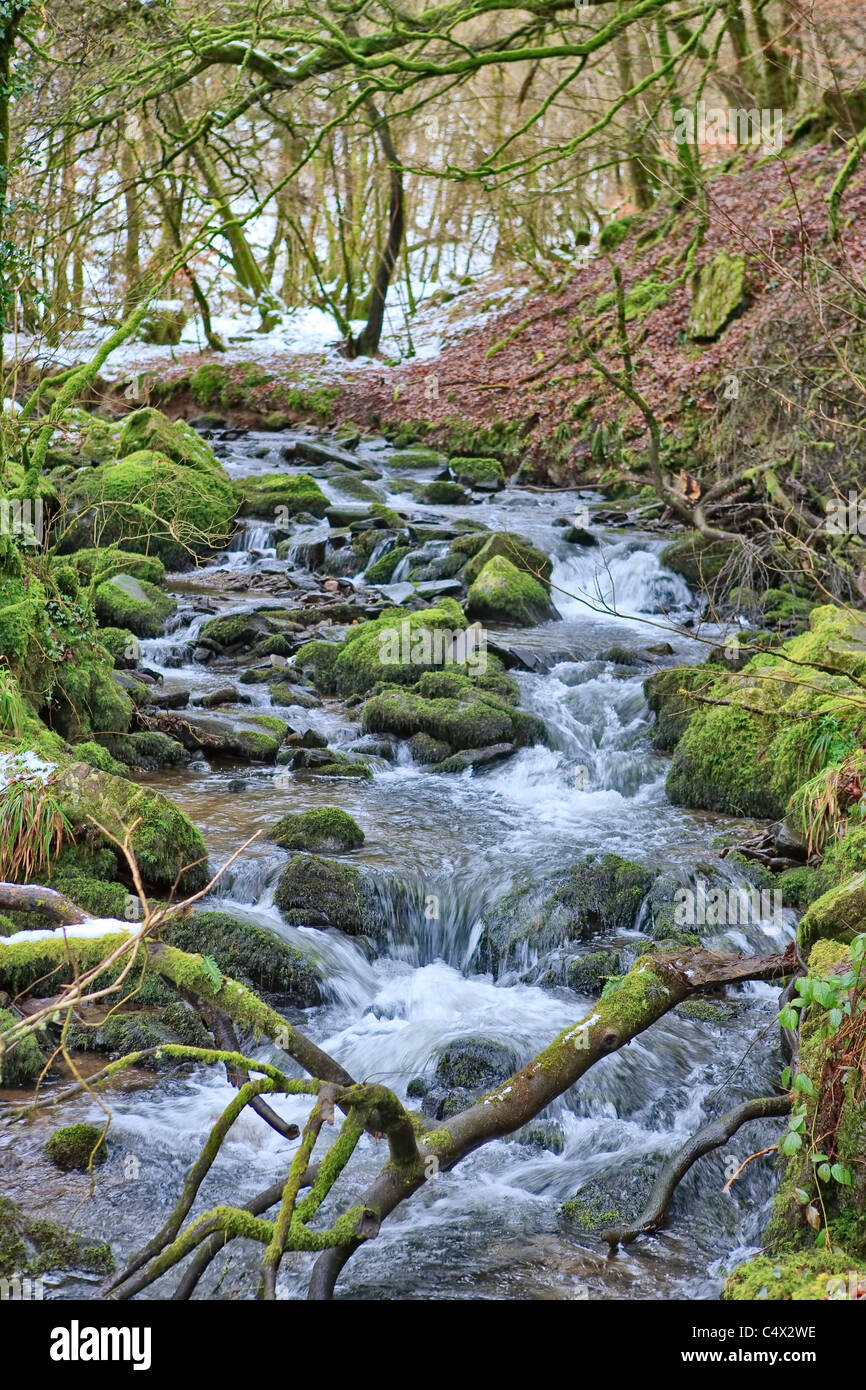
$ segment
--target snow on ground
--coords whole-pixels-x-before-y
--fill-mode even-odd
[[[44,782],[56,769],[57,765],[40,759],[33,751],[19,752],[0,752],[0,790],[14,780],[26,780],[34,782]]]
[[[392,287],[389,296],[380,353],[388,362],[431,359],[460,338],[519,301],[529,291],[529,283],[515,283],[515,277],[489,273],[475,278],[471,284],[428,282],[411,287],[417,308],[411,313],[406,303],[406,286],[400,283]],[[265,361],[289,356],[316,357],[325,375],[381,367],[381,359],[360,359],[351,363],[338,353],[342,337],[333,317],[318,306],[285,310],[278,325],[267,333],[258,332],[259,316],[252,308],[212,316],[213,329],[229,348],[219,361]],[[135,341],[126,343],[112,353],[99,373],[106,380],[116,380],[132,373],[171,367],[199,351],[209,351],[199,318],[191,316],[177,346],[160,346]],[[100,322],[80,331],[66,334],[60,344],[51,346],[38,337],[7,334],[3,338],[5,359],[59,368],[87,361],[110,331]],[[351,323],[354,333],[363,328],[363,319]]]

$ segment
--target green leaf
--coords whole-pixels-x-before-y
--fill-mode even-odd
[[[818,1166],[817,1171],[819,1178],[824,1182],[829,1182],[831,1175],[831,1169],[829,1163],[823,1163]]]
[[[852,1185],[852,1175],[850,1169],[837,1162],[833,1164],[830,1171],[834,1180],[840,1184],[850,1186]]]
[[[786,1090],[790,1088],[791,1080],[791,1070],[790,1066],[785,1066],[781,1073],[780,1080],[782,1087],[786,1089]]]
[[[783,1153],[788,1156],[795,1154],[802,1146],[802,1139],[800,1135],[792,1131],[787,1134],[782,1142],[781,1148]]]
[[[815,1095],[816,1091],[811,1079],[804,1073],[800,1072],[796,1077],[793,1084],[794,1091],[810,1096]]]
[[[219,967],[214,957],[208,954],[202,958],[202,970],[206,977],[213,987],[214,992],[218,993],[223,983],[223,977]]]
[[[830,1010],[829,1017],[830,1025],[835,1032],[840,1027],[844,1017],[843,1011],[837,1007]]]
[[[779,1013],[778,1017],[781,1028],[795,1030],[798,1025],[798,1016],[796,1012],[793,1008],[787,1007]]]
[[[807,1205],[810,1201],[810,1195],[805,1189],[799,1188],[795,1188],[794,1191],[795,1200],[801,1205]]]

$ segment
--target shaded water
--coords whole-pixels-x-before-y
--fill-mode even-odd
[[[556,871],[594,851],[613,851],[655,867],[715,865],[714,837],[730,822],[673,808],[664,795],[665,760],[651,750],[641,672],[598,658],[606,649],[669,642],[676,653],[658,661],[703,659],[694,601],[683,581],[660,566],[658,537],[594,527],[603,544],[586,550],[566,543],[557,520],[570,515],[578,496],[513,489],[469,507],[423,508],[410,495],[386,493],[388,449],[365,442],[357,453],[383,473],[382,500],[420,519],[467,517],[526,535],[554,559],[553,590],[561,620],[531,631],[496,635],[544,656],[545,673],[519,675],[523,707],[541,714],[553,734],[552,747],[531,747],[484,771],[437,777],[407,759],[376,763],[373,781],[277,778],[279,770],[196,761],[143,779],[172,795],[204,830],[214,864],[287,811],[339,804],[359,821],[367,840],[351,860],[416,884],[410,921],[395,921],[394,945],[372,963],[360,945],[338,933],[286,926],[272,904],[274,883],[288,855],[271,845],[256,842],[222,880],[214,903],[314,952],[323,965],[328,1001],[294,1019],[359,1079],[382,1079],[404,1098],[409,1079],[432,1070],[443,1043],[469,1035],[510,1044],[524,1062],[588,1007],[575,993],[477,973],[478,914],[512,885]],[[713,1023],[670,1015],[618,1053],[605,1059],[543,1116],[556,1127],[561,1153],[514,1140],[490,1144],[408,1201],[348,1266],[338,1292],[362,1298],[715,1298],[725,1265],[758,1240],[773,1182],[770,1165],[754,1162],[729,1194],[722,1194],[728,1149],[704,1159],[680,1186],[666,1231],[608,1259],[605,1246],[562,1224],[557,1207],[590,1177],[628,1172],[648,1156],[669,1153],[709,1116],[769,1087],[779,1068],[769,1042],[751,1043],[773,1024],[775,990],[755,984],[739,990],[731,1018]],[[207,1131],[233,1092],[213,1068],[154,1083],[133,1078],[111,1096],[113,1152],[90,1198],[87,1179],[53,1176],[37,1158],[47,1119],[5,1121],[0,1146],[16,1156],[7,1190],[29,1204],[39,1191],[54,1213],[111,1238],[122,1257],[162,1222]],[[302,578],[293,560],[277,561],[274,527],[248,521],[215,566],[225,586],[187,576],[178,584],[179,612],[165,636],[143,644],[143,664],[163,674],[165,686],[201,694],[235,674],[232,664],[195,662],[196,634],[208,616],[288,601],[247,588],[269,574]],[[235,1125],[205,1188],[205,1201],[243,1201],[276,1178],[294,1149],[249,1112]],[[216,446],[232,476],[308,466],[281,457],[292,436],[252,435]],[[320,709],[275,708],[295,729],[317,728],[335,748],[348,748],[361,734],[356,716],[329,700]],[[341,1208],[356,1200],[383,1160],[383,1146],[366,1137],[338,1191]],[[251,1296],[257,1252],[234,1249],[233,1263],[201,1288],[225,1296]],[[791,931],[768,922],[720,935],[713,945],[774,950]],[[285,1262],[281,1288],[288,1297],[303,1296],[310,1261],[293,1256]],[[50,1115],[50,1125],[99,1116],[95,1106],[81,1099]],[[328,533],[324,523],[295,532],[291,551]],[[256,710],[271,708],[266,686],[244,686]],[[285,1100],[277,1108],[303,1125],[307,1102]],[[741,1157],[761,1144],[754,1126],[732,1148]],[[318,481],[332,500],[351,505],[333,478]],[[420,906],[430,894],[439,898],[439,918],[428,922]],[[227,789],[241,775],[242,791]]]

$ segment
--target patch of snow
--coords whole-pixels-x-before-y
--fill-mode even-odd
[[[39,758],[37,754],[31,751],[21,752],[0,752],[0,790],[16,779],[36,782],[45,782],[56,769],[57,765]]]
[[[25,941],[36,941],[52,939],[94,939],[123,932],[130,934],[138,929],[137,925],[111,918],[87,918],[83,923],[52,929],[34,929],[14,933],[11,937],[5,938],[2,944],[10,945]]]

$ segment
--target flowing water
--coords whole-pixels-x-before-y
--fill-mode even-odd
[[[356,456],[379,470],[382,500],[414,517],[442,521],[466,517],[527,536],[554,559],[553,586],[561,620],[530,631],[491,634],[539,657],[538,670],[518,674],[523,707],[542,715],[554,737],[485,770],[437,777],[400,753],[395,762],[376,761],[373,781],[279,778],[277,769],[195,761],[142,779],[172,795],[204,830],[214,865],[287,811],[336,803],[358,820],[367,839],[350,861],[417,884],[416,904],[438,899],[438,916],[410,907],[412,921],[394,921],[394,944],[376,958],[341,933],[286,926],[273,904],[273,888],[287,853],[257,841],[223,879],[212,905],[260,924],[317,957],[328,989],[326,1003],[291,1018],[360,1079],[382,1080],[405,1099],[408,1081],[432,1070],[443,1043],[469,1035],[509,1044],[524,1062],[590,1005],[571,991],[481,974],[475,959],[481,909],[516,884],[554,872],[592,852],[615,852],[651,866],[724,869],[712,841],[733,822],[675,809],[664,795],[665,760],[651,749],[642,683],[647,673],[597,658],[613,645],[636,649],[668,641],[675,651],[658,662],[704,659],[695,601],[682,580],[661,567],[659,537],[590,523],[602,544],[586,549],[565,542],[561,522],[581,500],[574,494],[512,489],[471,506],[430,508],[383,490],[390,473],[385,441],[360,444]],[[692,1169],[673,1200],[668,1229],[611,1257],[597,1240],[564,1223],[557,1210],[587,1179],[614,1175],[611,1191],[644,1161],[671,1152],[708,1117],[752,1094],[767,1093],[780,1067],[773,1044],[776,990],[755,983],[736,991],[730,1017],[708,1022],[673,1014],[596,1067],[545,1114],[561,1152],[515,1139],[490,1144],[416,1194],[348,1264],[337,1293],[354,1298],[715,1298],[726,1269],[758,1242],[774,1183],[768,1160],[753,1162],[728,1194],[721,1191],[733,1165],[762,1144],[755,1125]],[[117,1257],[130,1253],[163,1221],[208,1129],[233,1093],[221,1071],[211,1067],[165,1078],[132,1075],[110,1096],[112,1153],[90,1196],[88,1179],[54,1175],[39,1157],[47,1126],[100,1115],[85,1097],[35,1119],[7,1119],[0,1130],[5,1190],[25,1204],[112,1239]],[[175,585],[180,610],[163,637],[144,643],[143,665],[162,674],[165,687],[201,694],[233,677],[237,668],[219,660],[204,666],[193,659],[198,629],[213,614],[287,603],[255,587],[279,574],[308,583],[293,559],[277,560],[274,527],[249,521],[203,579],[187,575]],[[231,1131],[196,1209],[221,1201],[243,1202],[282,1173],[294,1148],[248,1111]],[[282,458],[293,437],[251,434],[213,440],[232,476],[308,467]],[[357,717],[332,700],[317,709],[274,708],[297,729],[317,728],[334,748],[349,748],[360,736]],[[255,1286],[256,1251],[235,1245],[230,1266],[215,1265],[200,1294],[249,1298]],[[768,921],[718,933],[708,944],[763,952],[778,949],[792,927]],[[343,1208],[357,1199],[385,1157],[383,1145],[365,1137],[336,1193]],[[292,1255],[285,1262],[279,1291],[288,1298],[303,1297],[311,1260]],[[323,523],[294,532],[291,554],[328,534]],[[303,1125],[308,1102],[286,1100],[276,1108]],[[271,708],[266,686],[244,686],[258,712]],[[333,501],[351,505],[332,477],[318,481]],[[81,1292],[80,1280],[63,1282],[59,1296]],[[629,935],[635,951],[644,939],[640,920]],[[166,1281],[149,1292],[165,1297],[173,1285]]]

